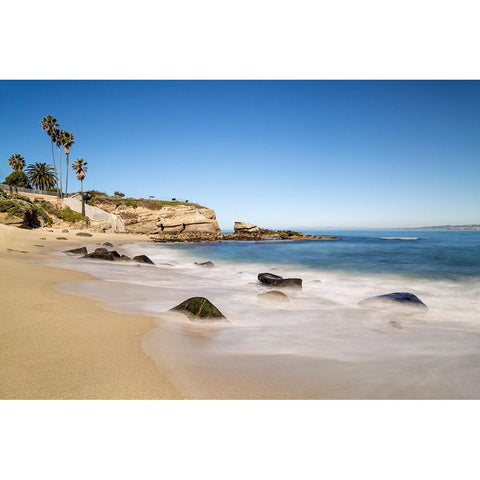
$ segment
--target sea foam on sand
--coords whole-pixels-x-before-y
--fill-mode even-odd
[[[474,280],[461,281],[416,279],[390,274],[356,274],[349,272],[330,272],[299,267],[256,263],[232,263],[216,261],[214,269],[198,267],[193,262],[209,260],[153,244],[125,244],[121,249],[130,256],[144,253],[154,260],[156,266],[98,262],[63,256],[56,256],[55,265],[90,273],[99,280],[60,284],[60,291],[91,297],[103,301],[107,309],[156,316],[158,327],[144,336],[142,348],[153,359],[169,369],[173,380],[186,397],[195,398],[480,398],[480,285]],[[428,312],[408,313],[394,307],[381,310],[361,308],[358,303],[361,299],[397,291],[407,291],[415,294],[429,306]],[[258,295],[268,290],[257,283],[257,273],[267,271],[287,277],[303,278],[303,290],[285,291],[291,300],[287,303],[274,304],[259,301]],[[229,324],[194,323],[180,313],[168,311],[191,296],[205,296],[230,320]]]

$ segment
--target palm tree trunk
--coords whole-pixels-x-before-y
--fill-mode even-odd
[[[81,189],[82,207],[82,216],[86,217],[85,216],[85,204],[83,190],[83,180],[81,180]]]
[[[63,198],[63,184],[62,177],[61,158],[61,149],[60,147],[58,148],[59,152],[59,171],[60,189],[60,198]]]
[[[65,195],[68,196],[68,176],[69,168],[68,170],[69,164],[69,153],[67,153],[66,156],[66,178],[65,191]]]
[[[54,153],[53,140],[51,137],[51,144],[52,156],[53,166],[57,179],[56,183],[57,191],[57,197],[59,197],[60,196],[58,184],[58,175],[55,162]]]

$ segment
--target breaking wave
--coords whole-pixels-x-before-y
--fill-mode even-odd
[[[385,240],[401,240],[408,241],[419,240],[419,237],[379,237],[380,239]]]

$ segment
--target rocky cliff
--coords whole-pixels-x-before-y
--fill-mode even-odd
[[[166,237],[182,235],[218,235],[220,230],[214,210],[199,205],[182,202],[164,202],[152,200],[136,199],[130,199],[122,200],[104,196],[97,196],[94,200],[95,205],[113,214],[120,215],[124,223],[127,232],[148,234],[155,236]]]

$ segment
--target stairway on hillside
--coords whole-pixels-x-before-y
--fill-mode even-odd
[[[110,213],[97,207],[85,204],[85,216],[91,220],[98,221],[110,222],[112,226],[112,230],[118,232],[125,232],[125,225],[120,215]],[[80,193],[67,198],[64,198],[63,203],[74,211],[81,213],[82,211],[82,203]]]

